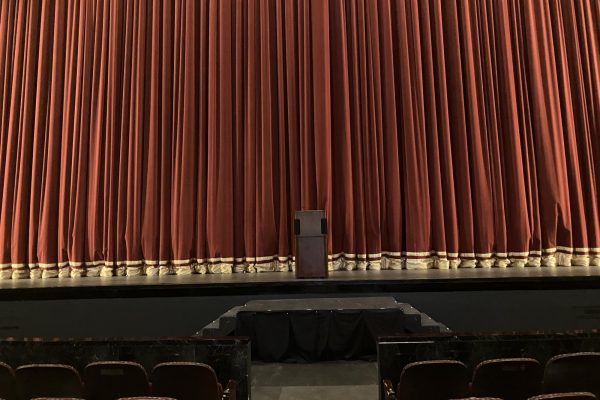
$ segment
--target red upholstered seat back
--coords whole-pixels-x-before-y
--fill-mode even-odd
[[[559,355],[551,358],[548,362],[545,368],[543,382],[543,389],[544,393],[581,392],[592,392],[595,396],[600,397],[600,353],[585,352],[575,353]]]
[[[84,398],[84,391],[83,384],[78,373],[73,367],[59,364],[33,364],[20,367],[15,370],[16,380],[16,385],[17,399],[24,400],[43,397],[80,398]]]
[[[178,400],[173,398],[167,397],[146,396],[140,396],[138,397],[125,397],[117,399],[119,400]]]
[[[487,360],[477,365],[474,371],[472,383],[472,394],[475,396],[493,396],[501,398],[505,400],[524,400],[532,396],[540,393],[543,370],[540,364],[537,360],[529,358],[511,358],[507,359],[497,359]]]
[[[200,363],[184,362],[160,363],[153,370],[151,376],[153,395],[160,396],[172,397],[180,400],[217,400],[221,397],[221,392],[215,372],[210,366]]]
[[[594,394],[587,392],[570,392],[568,393],[557,393],[540,395],[532,397],[528,400],[594,400],[598,398]]]
[[[150,388],[148,378],[145,369],[139,364],[134,362],[114,361],[105,361],[92,363],[86,366],[84,373],[84,381],[90,400],[113,400],[123,397],[146,396],[150,395]]]
[[[424,400],[446,400],[452,398],[459,398],[468,396],[468,373],[465,365],[459,361],[443,360],[437,361],[425,361],[408,364],[404,368],[401,374],[397,390],[398,400],[411,400],[415,399]]]
[[[15,400],[15,379],[14,370],[7,364],[0,362],[0,398],[6,400]]]

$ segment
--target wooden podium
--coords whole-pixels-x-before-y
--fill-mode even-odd
[[[295,272],[296,278],[328,278],[327,241],[327,222],[324,210],[304,210],[295,212],[294,226],[296,254],[296,265]]]

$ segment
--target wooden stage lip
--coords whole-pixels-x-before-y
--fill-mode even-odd
[[[0,301],[67,299],[171,297],[233,296],[247,295],[374,293],[432,292],[511,290],[600,289],[600,267],[528,267],[522,268],[511,268],[432,270],[337,271],[330,272],[329,279],[296,279],[292,272],[276,272],[196,275],[178,276],[174,275],[155,277],[65,278],[10,280],[0,281]]]

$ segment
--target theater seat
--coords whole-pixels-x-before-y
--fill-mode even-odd
[[[16,392],[18,400],[27,400],[37,398],[84,398],[84,389],[78,372],[71,366],[56,364],[34,364],[18,367],[15,372],[16,380]]]
[[[492,397],[467,397],[469,398],[453,399],[449,399],[452,400],[505,400],[503,399]]]
[[[491,396],[501,398],[504,400],[525,400],[530,397],[541,393],[541,385],[543,373],[542,367],[537,360],[529,358],[508,358],[506,359],[494,359],[484,361],[477,365],[474,371],[471,386],[471,394],[474,396]]]
[[[214,370],[206,364],[189,362],[170,362],[156,365],[153,370],[151,375],[152,389],[153,395],[164,397],[171,397],[181,400],[220,400],[224,394],[221,386],[218,382]]]
[[[4,400],[15,400],[15,377],[14,370],[7,364],[0,362],[0,398]]]
[[[39,397],[32,400],[85,400],[83,399],[77,398],[63,397]]]
[[[468,396],[468,375],[466,366],[462,363],[458,361],[446,360],[440,360],[436,361],[425,361],[412,363],[405,366],[401,374],[397,389],[397,400],[445,400],[453,398],[460,398]]]
[[[547,362],[544,373],[543,384],[543,393],[589,392],[600,398],[600,353],[592,352],[583,352],[581,353],[575,353],[559,355],[552,358]]]
[[[88,394],[90,400],[115,400],[123,397],[150,396],[150,388],[148,378],[145,369],[139,364],[134,362],[116,361],[105,361],[92,363],[86,366],[84,373],[84,381]]]
[[[598,398],[592,393],[588,392],[571,392],[569,393],[561,393],[545,394],[531,397],[527,400],[594,400]]]
[[[141,396],[137,397],[127,397],[117,399],[119,400],[178,400],[173,398],[168,397],[164,397],[146,396]]]

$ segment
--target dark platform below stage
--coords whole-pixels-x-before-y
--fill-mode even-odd
[[[396,312],[403,315],[403,323],[411,332],[449,332],[448,328],[417,310],[409,304],[397,302],[393,297],[383,297],[360,297],[326,298],[283,299],[273,300],[255,300],[229,310],[199,332],[199,336],[214,337],[221,337],[230,336],[235,333],[237,321],[241,315],[246,315],[258,313],[282,313],[286,314],[299,313],[304,314],[308,312],[313,313],[342,311],[346,313],[358,312],[368,310],[384,313],[389,312]]]
[[[406,303],[399,303],[392,296],[380,297],[360,297],[285,299],[251,301],[242,306],[234,307],[202,330],[201,335],[209,337],[233,336],[250,337],[253,359],[272,362],[289,361],[304,361],[313,362],[330,360],[371,359],[376,358],[376,343],[378,337],[430,333],[450,333],[448,328]]]
[[[284,272],[190,275],[182,276],[175,275],[154,277],[69,278],[6,280],[0,281],[0,300],[86,299],[97,298],[168,297],[300,294],[426,292],[453,291],[565,289],[600,289],[600,267],[538,267],[534,268],[512,268],[433,270],[332,271],[328,279],[296,279],[293,272]]]

